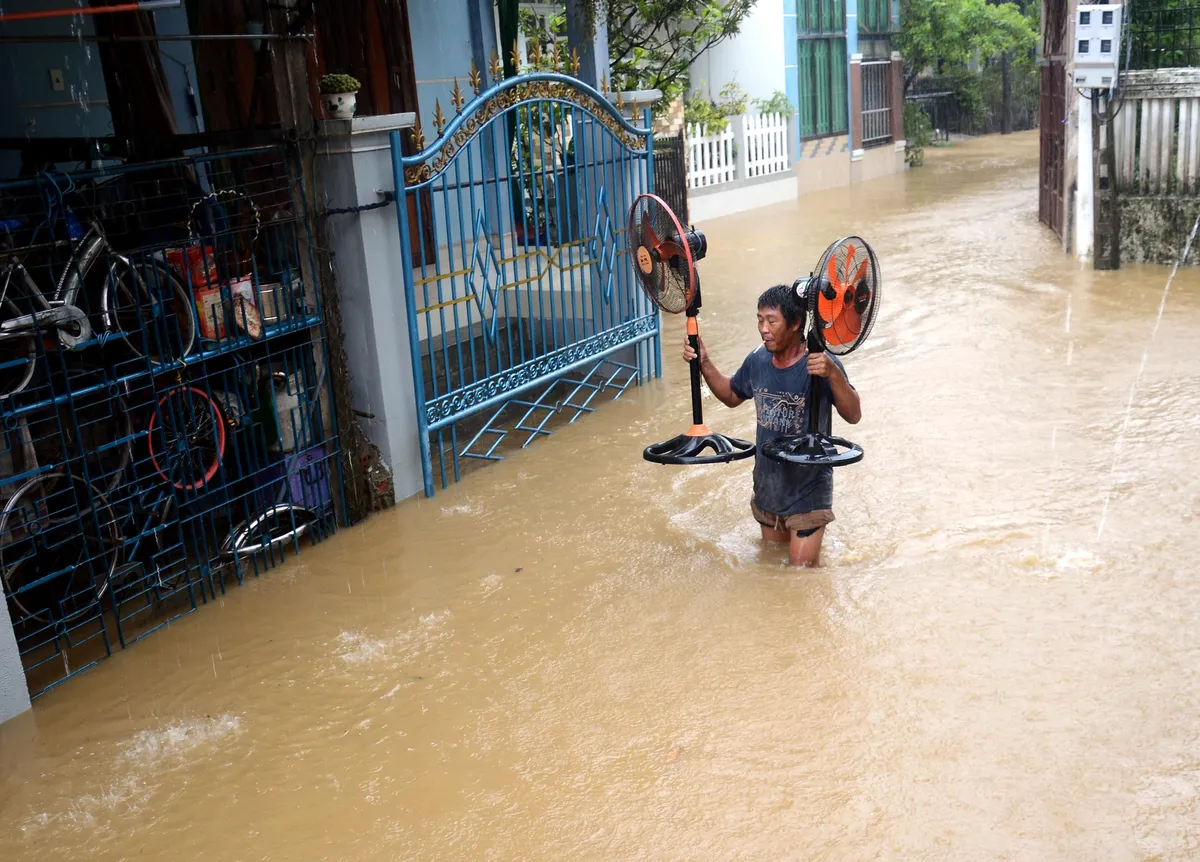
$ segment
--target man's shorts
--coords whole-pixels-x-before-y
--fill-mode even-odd
[[[764,526],[779,531],[795,532],[801,538],[809,536],[835,519],[832,509],[815,510],[808,512],[782,516],[767,512],[759,507],[752,497],[751,502],[752,513],[757,521]]]

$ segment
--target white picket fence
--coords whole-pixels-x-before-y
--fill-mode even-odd
[[[744,116],[744,139],[745,163],[748,177],[762,176],[787,171],[789,166],[787,117],[780,114],[760,114]]]
[[[1164,70],[1130,72],[1124,102],[1112,125],[1117,188],[1123,192],[1145,195],[1200,194],[1200,69],[1162,69]]]
[[[723,132],[708,133],[706,124],[687,124],[686,137],[688,152],[688,165],[687,184],[689,189],[724,183],[735,179],[734,151],[734,135],[731,127],[727,127]]]
[[[696,188],[717,185],[735,180],[768,175],[787,171],[790,166],[788,139],[788,119],[780,114],[740,115],[729,118],[729,124],[724,131],[709,133],[705,124],[687,124],[686,131],[688,154],[688,188]]]

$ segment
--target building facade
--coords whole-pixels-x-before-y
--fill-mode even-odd
[[[1185,1],[1166,9],[1125,4],[1115,87],[1091,92],[1077,83],[1073,57],[1080,15],[1096,14],[1077,0],[1044,0],[1042,5],[1040,121],[1039,218],[1059,238],[1065,251],[1105,269],[1124,263],[1174,264],[1200,212],[1200,42],[1192,22],[1200,4]]]
[[[899,0],[759,0],[737,35],[713,47],[697,61],[692,70],[692,94],[715,99],[726,84],[736,81],[751,99],[768,98],[777,91],[784,92],[796,112],[793,118],[797,148],[793,156],[798,194],[875,178],[904,170],[902,71],[900,56],[892,50],[891,34],[899,28]]]

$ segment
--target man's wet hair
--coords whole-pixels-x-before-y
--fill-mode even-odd
[[[783,317],[786,323],[790,326],[800,321],[802,327],[806,312],[797,297],[794,289],[791,285],[778,284],[768,289],[762,293],[758,300],[758,309],[771,308],[777,309]]]

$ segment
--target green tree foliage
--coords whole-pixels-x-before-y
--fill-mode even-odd
[[[921,107],[915,102],[906,102],[904,113],[905,157],[908,164],[914,167],[923,166],[924,148],[931,144],[933,129],[929,117]]]
[[[664,102],[671,100],[685,90],[689,66],[708,49],[737,33],[757,0],[606,0],[603,9],[607,19],[612,89],[627,90],[660,89],[664,94]],[[520,10],[521,28],[528,40],[536,39],[548,53],[552,39],[566,34],[566,17],[563,11],[547,17],[545,27],[540,26],[532,11]]]
[[[1125,4],[1128,37],[1132,40],[1131,69],[1179,68],[1200,65],[1200,7],[1195,0],[1156,0],[1152,3]]]
[[[905,91],[925,69],[943,64],[954,66],[963,64],[976,57],[986,60],[1008,53],[1016,57],[1027,55],[1036,45],[1038,30],[1035,7],[1028,16],[1013,2],[994,4],[983,0],[901,0],[901,29],[894,43],[905,59]]]
[[[664,101],[669,101],[684,91],[689,68],[696,59],[713,46],[738,33],[740,26],[755,4],[757,0],[605,0],[612,78],[615,87],[623,90],[658,89],[664,93]]]
[[[795,115],[796,109],[789,100],[785,92],[776,90],[768,99],[757,99],[752,102],[759,114],[780,114],[789,119]]]
[[[684,122],[690,125],[701,125],[706,127],[707,132],[711,133],[722,132],[728,127],[728,118],[718,107],[714,102],[704,98],[696,98],[685,103]]]
[[[749,97],[736,81],[731,81],[723,87],[716,102],[704,97],[699,97],[688,100],[685,105],[684,119],[686,123],[705,125],[710,133],[724,131],[728,126],[728,117],[744,114],[749,102]]]

